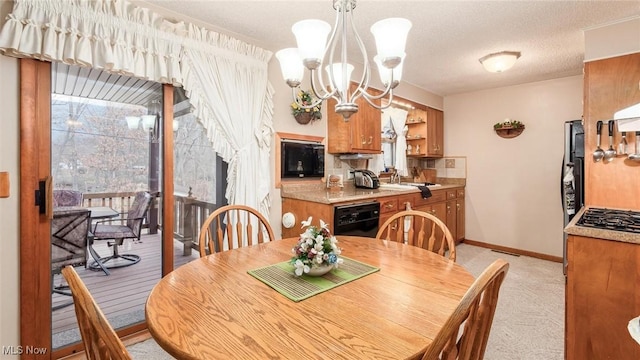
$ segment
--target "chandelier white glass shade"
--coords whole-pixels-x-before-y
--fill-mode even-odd
[[[377,66],[380,79],[382,83],[386,87],[390,82],[392,89],[396,87],[399,83],[401,79],[402,75],[402,69],[404,61],[404,58],[406,54],[402,54],[401,58],[401,62],[395,68],[391,69],[386,68],[382,63],[379,56],[377,55],[373,58]]]
[[[515,63],[521,54],[520,52],[506,51],[501,52],[489,54],[479,59],[479,61],[487,71],[495,73],[499,73],[507,70],[511,68]]]
[[[333,0],[333,6],[336,11],[336,19],[333,31],[327,22],[319,20],[305,20],[295,23],[292,27],[297,43],[298,48],[289,48],[278,51],[275,56],[279,61],[284,79],[292,89],[293,99],[302,108],[313,108],[326,99],[334,98],[337,102],[334,110],[346,120],[358,110],[357,99],[363,97],[372,107],[381,108],[373,101],[389,95],[387,105],[391,103],[394,88],[398,85],[401,74],[401,65],[404,59],[407,35],[412,25],[409,20],[401,18],[390,18],[379,21],[370,27],[376,42],[378,68],[385,87],[384,91],[378,95],[372,95],[367,92],[370,79],[370,63],[366,50],[353,22],[353,13],[356,6],[356,0]],[[347,61],[347,38],[353,39],[357,44],[361,54],[363,66],[362,75],[354,91],[350,91],[351,75],[355,67]],[[297,94],[304,75],[304,68],[309,69],[311,89],[317,99],[313,104],[303,105],[298,100]],[[322,74],[323,62],[327,75],[326,82]]]

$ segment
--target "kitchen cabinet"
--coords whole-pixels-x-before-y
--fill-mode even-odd
[[[425,106],[418,106],[409,112],[405,123],[408,129],[406,137],[407,143],[407,157],[424,157],[427,152],[427,114]]]
[[[584,108],[585,152],[588,158],[585,162],[585,205],[626,209],[640,209],[640,187],[637,182],[629,179],[637,179],[640,174],[638,163],[629,160],[619,155],[610,162],[597,162],[591,161],[591,155],[596,148],[596,121],[612,119],[615,112],[640,103],[640,52],[601,60],[586,62],[584,66]],[[608,140],[605,122],[602,134],[602,148],[608,146]],[[635,142],[635,134],[627,133],[626,139],[630,145]],[[621,134],[615,130],[613,145],[620,143]]]
[[[432,191],[432,197],[427,199],[423,199],[420,197],[417,201],[419,205],[414,209],[429,213],[441,220],[447,227],[452,234],[455,232],[455,228],[450,227],[446,222],[447,206],[447,200],[441,200],[446,198],[446,191]],[[435,237],[437,242],[443,235],[441,228],[435,227],[436,232]],[[414,231],[419,231],[420,224],[416,223],[415,226]],[[431,234],[430,232],[431,228],[428,228],[426,238],[429,238]],[[440,244],[435,243],[435,248],[439,248]]]
[[[369,198],[352,201],[337,202],[328,204],[299,199],[283,197],[282,208],[283,213],[291,212],[296,217],[296,225],[290,229],[282,228],[282,238],[299,236],[301,230],[299,224],[303,220],[312,215],[315,223],[321,219],[329,224],[329,228],[333,233],[334,215],[334,206],[363,202],[376,201],[380,202],[380,209],[379,226],[397,212],[410,209],[428,212],[434,215],[446,224],[457,243],[464,238],[464,187],[454,187],[449,189],[431,190],[432,196],[426,199],[422,198],[419,192],[380,196],[373,194]],[[399,227],[396,223],[392,228],[392,236]],[[442,236],[441,229],[436,235]]]
[[[398,212],[398,196],[390,196],[380,200],[380,211],[379,226],[386,222],[391,216]],[[395,234],[397,227],[397,219],[395,224],[391,225],[392,234],[396,235]]]
[[[456,232],[455,239],[456,243],[460,243],[465,237],[465,189],[457,189],[456,208],[456,227],[455,225]]]
[[[416,108],[409,112],[406,122],[408,128],[407,135],[407,156],[412,157],[442,157],[443,153],[444,133],[443,112],[439,110],[417,104]]]
[[[431,157],[442,157],[443,155],[444,132],[443,111],[427,107],[427,145],[426,156]]]
[[[640,347],[631,337],[627,329],[628,321],[640,315],[640,244],[592,238],[583,236],[569,235],[567,242],[566,306],[565,347],[567,360],[628,359],[640,359]]]
[[[381,153],[381,110],[375,108],[368,104],[361,96],[356,102],[359,108],[358,112],[351,116],[347,122],[343,117],[334,110],[336,103],[334,99],[327,100],[327,141],[328,153],[334,154],[355,153]],[[379,90],[373,89],[368,89],[371,94],[380,94]],[[380,107],[380,99],[372,101]],[[355,85],[351,84],[351,91],[355,91]]]
[[[445,223],[451,232],[455,242],[459,243],[463,240],[465,235],[464,216],[464,189],[459,189],[455,190],[447,190],[446,213],[446,219]]]

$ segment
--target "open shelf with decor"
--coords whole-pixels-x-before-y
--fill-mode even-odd
[[[507,119],[503,122],[497,123],[494,126],[494,130],[499,137],[506,138],[513,138],[519,136],[523,132],[525,128],[524,124],[516,120]]]

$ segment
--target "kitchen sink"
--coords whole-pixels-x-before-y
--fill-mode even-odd
[[[379,185],[379,188],[385,190],[413,190],[417,189],[416,185],[407,184],[387,183],[383,183]]]
[[[401,184],[395,183],[381,183],[379,186],[380,189],[387,190],[410,190],[415,189],[419,186],[424,186],[424,183],[399,183]],[[427,185],[427,188],[431,189],[442,186],[441,184],[435,184],[431,185]]]

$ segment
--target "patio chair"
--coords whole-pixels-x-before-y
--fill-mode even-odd
[[[128,211],[123,218],[101,220],[96,222],[93,227],[93,238],[90,242],[91,247],[90,251],[96,251],[92,248],[95,241],[106,240],[115,240],[112,242],[107,242],[108,246],[113,246],[113,251],[112,255],[105,257],[101,257],[89,265],[91,269],[98,270],[103,270],[103,268],[115,268],[129,266],[138,263],[141,259],[139,255],[131,254],[120,254],[117,247],[123,245],[125,239],[134,239],[134,241],[140,241],[141,231],[144,219],[152,198],[148,192],[138,192],[135,196],[133,203]],[[120,222],[120,224],[110,224],[113,222]]]
[[[497,304],[500,287],[507,273],[509,265],[505,260],[498,259],[485,269],[466,292],[459,304],[447,320],[434,339],[427,347],[421,360],[452,359],[479,360],[483,359]],[[462,337],[458,336],[459,330],[464,323]]]
[[[83,198],[83,193],[75,190],[58,189],[53,191],[53,207],[68,206],[82,206]]]
[[[90,219],[90,210],[81,208],[71,208],[55,211],[51,223],[51,275],[52,293],[71,296],[67,285],[54,286],[54,279],[55,275],[60,274],[63,267],[68,265],[75,266],[79,266],[86,265],[87,253],[87,243]],[[53,311],[70,305],[73,303],[69,302],[53,306]]]
[[[260,213],[256,210],[250,207],[242,205],[227,205],[219,208],[210,214],[201,227],[198,242],[200,256],[203,257],[209,254],[235,248],[243,247],[265,242],[265,231],[269,241],[275,240],[274,233],[267,219]],[[258,225],[254,230],[254,224]],[[246,241],[242,238],[246,236]]]
[[[77,320],[85,351],[86,358],[90,360],[97,359],[127,360],[132,358],[126,348],[113,329],[81,279],[73,267],[69,266],[62,269],[62,273],[69,285],[74,300],[75,310]]]
[[[407,244],[424,248],[455,261],[456,259],[455,242],[451,233],[445,224],[435,216],[427,212],[415,210],[405,210],[395,214],[385,221],[380,227],[375,239],[388,240],[405,243],[405,234],[407,234]],[[402,223],[404,227],[397,225]],[[448,250],[448,256],[445,254]]]

